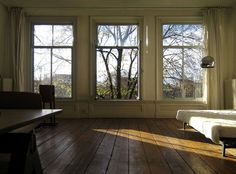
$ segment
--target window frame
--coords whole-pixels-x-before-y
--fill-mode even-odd
[[[34,90],[34,48],[46,48],[51,49],[56,48],[60,48],[64,49],[65,48],[71,48],[71,93],[71,97],[57,97],[56,100],[63,101],[69,101],[74,99],[75,93],[75,81],[74,77],[75,71],[74,65],[75,67],[76,47],[77,43],[76,34],[77,26],[76,19],[72,17],[54,17],[56,18],[48,17],[43,18],[39,17],[33,17],[31,18],[30,19],[30,48],[31,52],[30,56],[31,62],[31,87],[33,92]],[[34,35],[33,37],[34,27],[36,25],[72,25],[73,29],[73,45],[71,46],[34,46]],[[51,72],[50,74],[50,78],[52,76]],[[52,67],[52,64],[49,65]]]
[[[91,39],[91,46],[92,53],[91,58],[91,72],[92,78],[91,76],[92,81],[91,86],[91,98],[96,101],[102,101],[100,102],[107,101],[139,101],[142,99],[141,88],[141,74],[142,58],[140,57],[143,57],[141,52],[142,48],[141,42],[142,34],[142,22],[141,18],[137,17],[95,17],[91,18]],[[98,99],[96,98],[97,80],[97,59],[96,55],[97,41],[97,26],[99,25],[137,25],[138,41],[139,60],[137,60],[138,66],[138,84],[137,82],[138,88],[138,98],[136,99]],[[129,46],[122,46],[125,48],[131,47]]]
[[[204,69],[202,69],[203,74],[202,87],[202,97],[200,98],[174,98],[176,99],[165,98],[163,95],[163,49],[166,48],[181,48],[186,49],[187,47],[191,48],[195,47],[198,48],[200,47],[192,46],[174,46],[170,47],[166,46],[163,46],[162,31],[162,29],[163,25],[168,24],[201,24],[203,27],[203,21],[202,17],[162,17],[157,19],[157,33],[158,49],[156,50],[160,50],[158,56],[159,56],[158,63],[160,65],[156,66],[159,67],[158,73],[158,77],[157,77],[160,83],[158,84],[159,88],[158,86],[159,91],[158,92],[160,96],[158,96],[158,98],[164,101],[181,101],[200,102],[204,102],[205,100],[206,92],[205,88],[206,88],[205,84],[207,80],[206,77]],[[205,48],[204,49],[205,44],[203,40],[203,42],[203,51]],[[204,31],[204,26],[203,29]],[[204,54],[205,50],[203,53]]]

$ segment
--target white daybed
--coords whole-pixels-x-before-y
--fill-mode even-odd
[[[236,110],[178,110],[177,112],[176,119],[182,121],[184,124],[184,130],[185,128],[186,123],[187,124],[206,136],[206,137],[211,139],[214,143],[223,145],[222,146],[222,153],[224,157],[225,155],[225,148],[234,147],[236,147]]]

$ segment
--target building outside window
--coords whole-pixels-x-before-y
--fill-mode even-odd
[[[168,23],[166,24],[162,24],[162,44],[163,66],[163,99],[180,99],[194,100],[199,99],[203,97],[203,70],[200,66],[201,60],[203,56],[203,50],[204,52],[203,43],[203,28],[202,24],[191,24],[193,23],[185,24]]]
[[[32,45],[33,67],[33,88],[35,92],[39,92],[39,84],[50,84],[55,85],[55,94],[56,98],[72,98],[72,62],[74,42],[73,28],[73,24],[33,24],[32,29]]]
[[[139,51],[139,32],[137,24],[97,24],[96,27],[96,41],[97,39],[96,48],[96,99],[102,100],[106,99],[110,99],[135,100],[139,99],[139,58],[140,60]]]

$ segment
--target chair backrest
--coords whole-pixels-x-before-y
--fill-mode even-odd
[[[39,85],[39,92],[42,98],[43,106],[45,109],[45,103],[49,103],[50,104],[50,108],[55,108],[55,86],[53,85]]]
[[[0,109],[42,109],[42,102],[41,95],[37,93],[27,92],[0,92]]]

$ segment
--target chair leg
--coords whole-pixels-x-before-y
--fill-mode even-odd
[[[47,119],[48,122],[44,121],[42,124],[42,126],[56,126],[56,120],[55,115],[54,115],[50,117],[50,120]],[[55,102],[50,102],[46,103],[47,104],[49,104],[49,108],[51,109],[55,109]],[[46,106],[45,108],[45,102],[43,102],[43,107],[45,110]]]
[[[222,146],[222,156],[225,157],[225,143],[223,141]]]

